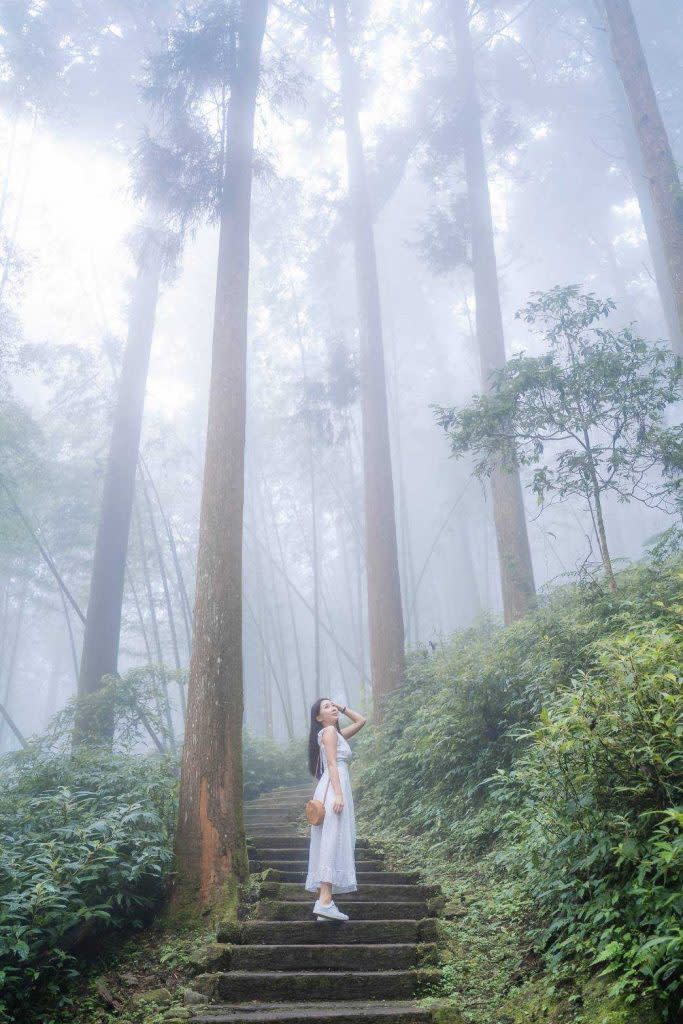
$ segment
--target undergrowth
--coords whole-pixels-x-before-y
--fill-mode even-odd
[[[465,1021],[475,1024],[523,1020],[603,1020],[675,1019],[680,1009],[683,942],[683,697],[682,562],[677,558],[642,564],[621,573],[617,595],[595,585],[566,587],[549,596],[535,613],[505,630],[487,622],[459,635],[434,654],[414,652],[406,685],[393,699],[381,728],[363,738],[357,761],[359,808],[368,828],[403,863],[412,862],[431,881],[441,881],[448,899],[443,977]],[[537,1007],[537,1016],[519,1016],[513,1006],[522,989]]]

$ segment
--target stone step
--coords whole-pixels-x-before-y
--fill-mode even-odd
[[[271,868],[280,871],[292,871],[299,872],[307,870],[308,862],[308,856],[296,860],[286,861],[271,860],[266,858],[250,859],[250,868],[255,871],[264,870]],[[384,866],[383,861],[375,859],[370,860],[356,860],[355,865],[357,871],[381,871]]]
[[[311,971],[265,972],[230,971],[201,974],[193,978],[193,988],[213,1001],[242,1000],[257,1000],[265,994],[272,1000],[312,1001],[362,999],[406,999],[426,990],[430,986],[435,987],[440,977],[439,971],[427,968],[373,972],[363,971],[341,971],[328,973]]]
[[[285,861],[293,861],[304,859],[308,856],[308,840],[305,846],[281,847],[279,848],[258,844],[258,847],[252,845],[252,850],[254,859],[263,859]],[[369,860],[370,854],[368,848],[360,848],[356,847],[356,856],[363,852]],[[379,855],[372,855],[374,859],[381,859]]]
[[[214,944],[208,947],[203,959],[202,968],[203,974],[212,971],[273,971],[322,970],[326,971],[351,970],[373,971],[402,970],[436,964],[436,945],[432,943],[414,943],[356,944],[335,943],[299,944],[254,944],[248,945]]]
[[[277,833],[281,840],[288,837],[295,838],[301,835],[308,840],[309,836],[305,822],[284,816],[277,817],[250,819],[245,819],[245,831],[248,838],[253,837],[257,838],[266,833]],[[279,845],[285,845],[281,841]]]
[[[291,850],[308,849],[310,841],[309,834],[299,835],[289,832],[275,835],[264,835],[256,837],[248,837],[247,841],[248,845],[261,851],[270,850]],[[356,852],[370,849],[369,841],[360,839],[356,843]]]
[[[356,920],[419,919],[430,916],[427,905],[424,901],[369,902],[367,903],[346,901],[346,909],[343,895],[341,894],[334,898],[341,910],[348,910],[349,916]],[[312,901],[261,900],[255,906],[255,916],[262,920],[286,921],[309,920],[312,915]]]
[[[435,942],[437,937],[436,918],[408,919],[360,920],[356,919],[345,922],[324,922],[311,919],[292,921],[251,920],[219,927],[217,937],[219,942],[235,944],[297,945],[320,944],[362,944],[429,943]]]
[[[356,876],[359,886],[367,884],[409,884],[418,880],[418,874],[407,872],[371,871],[357,871]],[[307,870],[303,869],[292,871],[282,871],[278,868],[271,868],[269,876],[273,880],[284,882],[294,882],[303,885],[306,879]],[[254,866],[251,870],[260,870]]]
[[[314,789],[313,780],[311,780],[311,784],[299,787],[295,790],[291,790],[286,793],[283,791],[272,791],[269,793],[265,793],[250,801],[246,801],[244,805],[245,811],[264,806],[268,807],[291,806],[297,806],[302,801],[305,803]]]
[[[304,805],[298,805],[295,807],[250,807],[245,810],[245,821],[256,821],[262,818],[265,822],[274,818],[283,819],[290,821],[305,816]]]
[[[256,797],[245,803],[252,803],[262,799],[275,798],[277,795],[286,798],[300,791],[307,791],[314,782],[314,778],[307,773],[300,777],[299,781],[289,786],[279,786],[267,791],[263,792]]]
[[[310,828],[304,820],[297,822],[284,825],[277,823],[260,823],[246,827],[247,839],[254,838],[259,838],[265,836],[275,836],[279,839],[300,838],[304,838],[308,842],[308,829]]]
[[[360,887],[358,892],[340,895],[339,900],[358,902],[374,901],[379,902],[410,902],[429,899],[438,895],[438,887],[416,884],[388,884],[366,884]],[[262,898],[289,901],[295,900],[310,901],[314,895],[301,888],[301,884],[288,882],[273,882],[269,881],[262,884],[260,892]]]
[[[377,1002],[368,1002],[355,999],[338,1003],[307,1002],[299,1005],[288,1003],[271,1003],[202,1007],[197,1009],[193,1018],[195,1024],[323,1024],[328,1021],[334,1024],[403,1024],[427,1024],[434,1019],[432,1010],[411,1001],[396,1000]]]

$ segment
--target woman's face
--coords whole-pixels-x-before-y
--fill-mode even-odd
[[[324,726],[335,724],[339,717],[339,712],[336,705],[330,699],[326,699],[322,701],[317,717],[317,719]]]

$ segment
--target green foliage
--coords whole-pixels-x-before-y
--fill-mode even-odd
[[[245,732],[243,748],[244,754],[244,792],[245,800],[252,799],[279,786],[298,785],[306,778],[306,753],[303,741],[293,741],[285,747],[265,738],[254,737]]]
[[[37,990],[52,995],[57,1003],[64,994],[65,981],[79,973],[73,951],[78,944],[104,928],[142,925],[163,894],[171,860],[175,813],[176,768],[170,760],[78,751],[72,755],[55,753],[36,746],[0,761],[0,976],[1,982],[0,1019],[21,1020]]]
[[[602,325],[616,307],[611,300],[602,300],[571,286],[536,294],[518,316],[543,336],[547,350],[540,356],[518,355],[492,374],[489,391],[461,409],[437,409],[437,418],[448,434],[454,456],[474,453],[476,474],[487,477],[499,463],[511,469],[519,465],[534,467],[531,487],[541,504],[576,496],[584,500],[596,525],[596,538],[609,575],[611,571],[599,525],[602,495],[611,491],[622,501],[639,500],[645,504],[674,510],[680,495],[680,474],[683,427],[665,427],[665,411],[681,397],[683,365],[666,346],[648,343],[629,326],[617,331]]]
[[[163,707],[166,699],[166,688],[170,688],[170,672],[163,675],[156,666],[143,666],[120,676],[104,677],[101,689],[85,697],[71,698],[62,710],[51,721],[45,735],[39,741],[42,747],[68,746],[74,733],[76,722],[81,718],[86,721],[93,737],[100,737],[107,732],[106,725],[113,723],[113,749],[127,753],[142,745],[149,746],[150,740],[160,753],[169,747],[171,738],[166,724]]]
[[[612,994],[626,993],[632,1001],[644,983],[671,997],[680,996],[683,968],[683,633],[671,624],[645,620],[624,633],[594,644],[595,665],[549,696],[535,731],[522,737],[530,742],[511,770],[501,774],[496,796],[502,808],[513,807],[503,818],[512,838],[511,861],[524,874],[543,924],[538,935],[552,960],[600,964],[613,979]]]
[[[486,623],[456,637],[432,656],[420,650],[411,658],[406,686],[392,699],[382,730],[365,738],[359,760],[359,807],[375,835],[403,850],[402,856],[443,884],[455,924],[446,946],[451,952],[453,990],[479,1024],[483,990],[498,993],[490,1006],[493,1021],[507,998],[504,984],[491,986],[482,936],[510,982],[527,980],[540,956],[558,986],[589,964],[609,977],[608,995],[624,1004],[648,990],[660,999],[659,1019],[677,1003],[683,945],[681,930],[681,815],[683,811],[683,722],[681,604],[682,565],[680,557],[664,562],[647,562],[619,574],[616,594],[593,584],[566,586],[546,599],[534,614],[503,630]]]

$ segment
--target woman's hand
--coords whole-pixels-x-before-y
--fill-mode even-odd
[[[339,796],[335,796],[333,807],[333,811],[337,814],[341,814],[343,810],[344,806],[344,802],[343,797]]]
[[[334,707],[337,709],[340,714],[342,714],[346,713],[346,707],[336,703],[337,702],[332,702]]]

